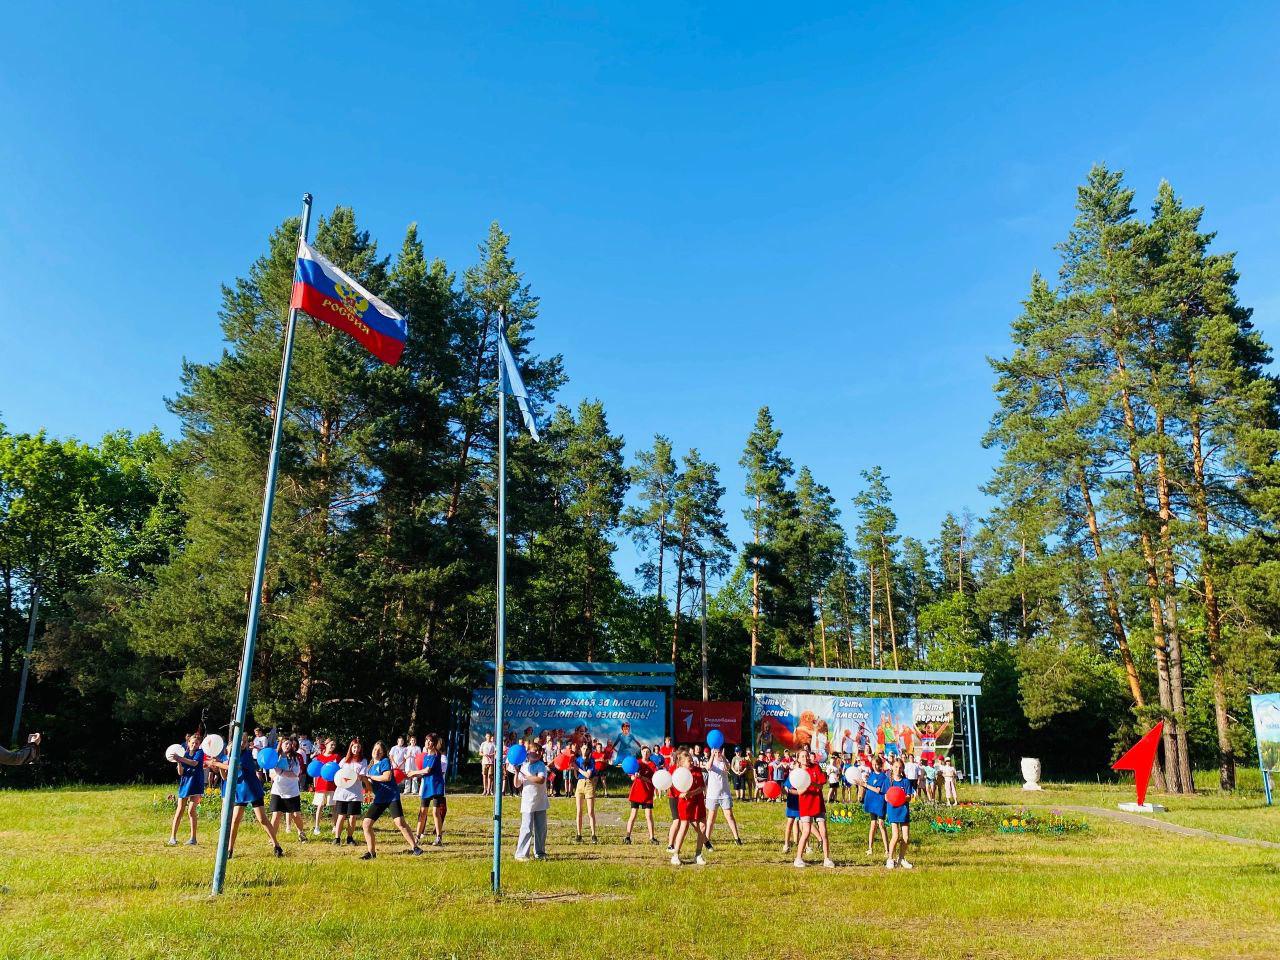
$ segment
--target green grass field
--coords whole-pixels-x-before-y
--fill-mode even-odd
[[[490,802],[472,794],[451,799],[446,846],[417,859],[401,855],[402,842],[385,823],[377,862],[358,862],[356,849],[285,839],[286,858],[276,861],[259,827],[246,827],[230,867],[227,894],[215,903],[208,895],[217,823],[206,817],[199,848],[167,848],[169,787],[0,791],[0,958],[317,957],[366,958],[471,957],[926,958],[1275,957],[1280,937],[1280,849],[1226,845],[1087,816],[1089,830],[1064,836],[1004,835],[980,829],[954,836],[933,835],[917,817],[913,871],[885,871],[883,861],[865,857],[865,828],[832,824],[836,870],[792,868],[780,849],[782,812],[779,805],[738,804],[746,846],[718,843],[707,867],[672,867],[660,847],[619,843],[626,811],[621,799],[601,801],[601,845],[573,844],[571,801],[553,801],[548,862],[512,863],[515,822],[509,823],[503,901],[489,895]],[[1259,796],[1169,799],[1171,821],[1238,836],[1280,840],[1280,808],[1264,808]],[[1069,805],[1116,806],[1132,789],[1051,785],[1035,799],[1045,809]],[[964,797],[1021,804],[1027,796],[1015,788],[969,788]]]

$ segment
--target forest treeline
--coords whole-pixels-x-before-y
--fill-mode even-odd
[[[758,663],[983,671],[980,717],[988,771],[1012,768],[1025,752],[1045,758],[1047,776],[1093,775],[1154,720],[1165,719],[1160,785],[1189,790],[1193,767],[1218,767],[1223,788],[1253,753],[1247,694],[1280,689],[1280,420],[1269,351],[1237,297],[1235,264],[1166,183],[1142,216],[1120,174],[1097,166],[1080,187],[1057,278],[1033,277],[1004,356],[993,360],[995,410],[984,442],[998,454],[986,517],[955,510],[927,542],[899,533],[888,476],[869,464],[856,497],[842,504],[787,444],[767,405],[743,419],[743,490],[725,491],[717,465],[657,433],[628,455],[600,400],[555,404],[568,376],[563,358],[536,353],[537,300],[496,224],[462,273],[428,256],[414,226],[387,256],[345,207],[320,220],[314,246],[412,319],[402,364],[386,368],[337,330],[302,318],[296,342],[252,699],[256,721],[342,732],[441,730],[493,651],[496,335],[501,322],[546,426],[542,444],[509,430],[509,657],[674,662],[682,695],[700,696],[702,570],[716,587],[707,598],[711,696],[743,698],[747,666]],[[0,703],[7,730],[37,596],[25,729],[48,730],[51,775],[103,780],[159,769],[160,750],[182,729],[226,724],[235,686],[299,223],[284,221],[244,275],[223,287],[220,320],[226,347],[215,361],[183,364],[180,391],[169,401],[180,435],[112,433],[96,444],[0,430]],[[619,540],[632,537],[644,562],[620,576],[613,557]],[[734,544],[727,531],[726,513],[741,510],[749,538]],[[85,743],[112,743],[107,767]]]

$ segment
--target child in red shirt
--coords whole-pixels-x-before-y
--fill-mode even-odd
[[[623,842],[630,845],[633,826],[639,810],[643,810],[648,830],[650,844],[657,844],[653,814],[655,791],[652,778],[657,768],[651,758],[651,751],[649,747],[642,747],[637,773],[631,776],[632,783],[628,797],[631,809],[626,826],[626,834]]]
[[[688,750],[681,750],[678,756],[677,769],[689,770],[692,780],[689,789],[682,793],[673,787],[672,791],[677,800],[678,824],[673,844],[672,865],[681,866],[680,850],[686,835],[692,825],[696,835],[695,864],[706,865],[703,853],[705,842],[704,824],[706,817],[705,796],[705,783],[703,773],[693,762]]]
[[[825,867],[835,867],[830,857],[828,834],[826,829],[825,806],[822,788],[826,781],[826,777],[819,764],[815,762],[807,749],[803,748],[797,753],[797,769],[805,770],[810,776],[810,785],[802,792],[788,786],[788,792],[797,796],[799,815],[799,835],[796,858],[792,865],[798,868],[805,868],[804,853],[811,832],[816,834],[821,843]]]

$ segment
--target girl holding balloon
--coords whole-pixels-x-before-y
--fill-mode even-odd
[[[878,830],[887,858],[890,854],[890,849],[884,826],[886,811],[885,794],[890,784],[890,778],[884,771],[884,760],[880,755],[874,755],[871,759],[871,772],[866,775],[862,785],[863,789],[862,807],[869,816],[871,821],[869,826],[867,856],[873,855],[875,834]]]
[[[345,825],[346,831],[346,845],[355,846],[354,833],[356,822],[360,817],[363,797],[362,781],[366,774],[368,767],[359,738],[355,738],[350,741],[345,755],[338,765],[334,780],[335,788],[333,795],[335,812],[334,845],[341,845],[343,841],[341,835]]]
[[[912,865],[905,857],[909,841],[910,801],[916,790],[916,783],[905,776],[903,759],[899,756],[892,759],[889,785],[885,793],[886,803],[885,822],[891,826],[891,832],[886,863],[886,869],[902,868],[912,870]]]
[[[700,866],[707,865],[702,853],[706,840],[703,824],[706,818],[705,783],[703,772],[693,761],[691,754],[686,750],[681,750],[676,769],[672,776],[672,789],[676,796],[678,812],[678,826],[673,843],[672,865],[681,866],[680,850],[691,827],[696,834],[695,863]]]
[[[639,811],[643,810],[651,844],[657,844],[653,814],[653,805],[655,794],[653,779],[656,767],[651,758],[652,754],[649,747],[642,747],[639,760],[631,756],[624,757],[621,764],[624,774],[630,776],[632,783],[628,797],[631,809],[627,822],[624,843],[631,844],[632,830]]]
[[[407,777],[421,777],[420,794],[420,805],[416,836],[417,843],[421,843],[426,831],[428,811],[432,811],[434,834],[431,847],[443,846],[443,833],[447,809],[444,762],[440,750],[441,740],[431,733],[424,738],[423,752],[419,759],[419,770],[408,772]]]
[[[376,858],[376,844],[373,826],[383,813],[389,811],[393,819],[393,824],[400,832],[410,847],[409,853],[416,857],[423,853],[406,823],[403,814],[398,783],[395,777],[397,771],[403,773],[389,758],[382,741],[374,743],[371,753],[372,762],[368,767],[365,780],[372,786],[373,801],[362,822],[362,829],[367,849],[360,859],[371,860]]]
[[[585,807],[589,821],[591,842],[597,843],[597,825],[595,807],[595,786],[596,768],[590,742],[585,741],[580,744],[574,766],[574,772],[576,779],[575,794],[576,816],[576,841],[582,842],[583,815]]]
[[[804,855],[810,835],[816,834],[821,844],[824,859],[822,864],[829,869],[835,866],[830,856],[829,842],[826,828],[825,807],[822,788],[826,781],[826,775],[807,748],[801,748],[797,756],[797,766],[789,776],[789,791],[796,795],[799,818],[799,834],[795,859],[793,865],[798,868],[805,867]]]
[[[167,756],[176,763],[179,775],[179,784],[177,794],[177,808],[172,822],[171,835],[167,845],[176,847],[178,827],[185,813],[190,820],[190,835],[185,845],[195,846],[197,842],[198,806],[205,790],[204,751],[200,748],[198,735],[194,733],[186,737],[185,746],[179,752],[170,747]]]
[[[224,802],[234,803],[229,846],[227,856],[232,856],[240,825],[246,806],[252,807],[255,820],[265,829],[276,857],[282,857],[284,852],[277,841],[275,829],[265,815],[264,792],[252,747],[253,737],[247,733],[242,738],[236,781],[231,786],[231,796],[227,797],[228,785],[225,780],[229,772],[229,764],[221,761],[210,761],[210,765],[218,768],[224,777],[223,790]]]
[[[323,775],[323,770],[331,764],[335,766],[341,758],[336,752],[336,743],[333,738],[327,738],[309,765],[309,771],[313,779],[313,801],[315,809],[313,836],[319,836],[321,832],[321,818],[325,809],[330,806],[334,786],[331,780]]]
[[[297,830],[299,841],[306,842],[306,831],[301,815],[301,777],[303,770],[302,758],[296,741],[290,737],[281,740],[275,763],[266,769],[272,781],[270,805],[271,822],[278,835],[280,822],[283,817],[287,828],[290,821]],[[259,759],[268,751],[260,751]]]
[[[707,762],[706,795],[707,814],[705,824],[706,848],[711,849],[711,837],[718,811],[723,810],[725,819],[735,843],[741,847],[742,843],[737,823],[733,813],[733,798],[730,790],[729,767],[723,752],[723,733],[714,729],[707,738],[711,748]]]

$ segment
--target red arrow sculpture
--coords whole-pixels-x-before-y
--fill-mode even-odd
[[[1163,727],[1163,719],[1112,765],[1115,771],[1134,771],[1138,805],[1143,806]]]

